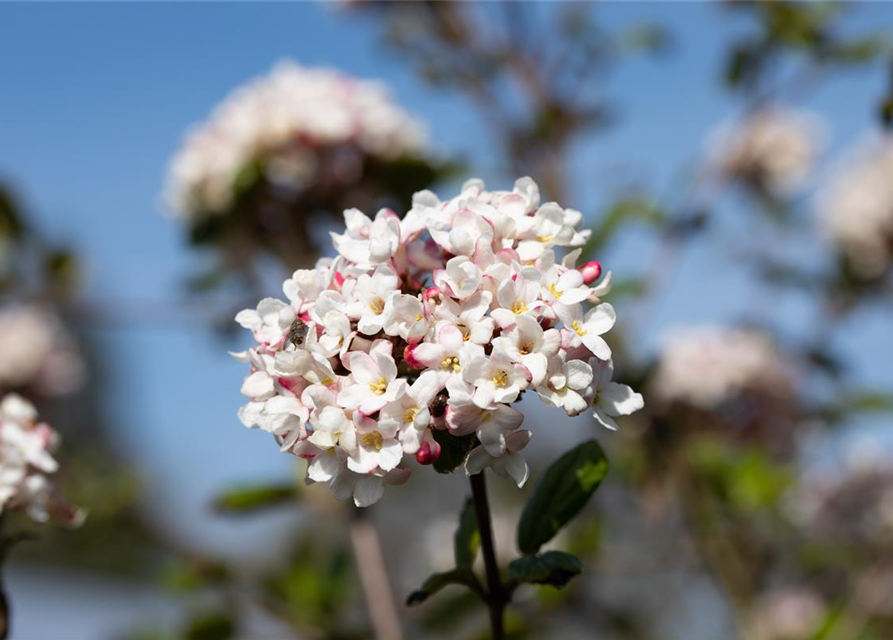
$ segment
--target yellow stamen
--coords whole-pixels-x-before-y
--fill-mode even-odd
[[[328,386],[334,383],[334,379],[327,377],[321,381],[321,385]]]
[[[581,337],[587,334],[589,332],[579,323],[581,322],[574,320],[570,327]]]
[[[533,349],[535,345],[531,342],[520,344],[519,349],[519,353],[522,355],[528,355]]]
[[[528,308],[525,302],[521,301],[516,301],[518,302],[513,303],[512,308],[513,313],[517,315],[527,312]]]
[[[386,391],[388,385],[387,381],[383,378],[379,378],[377,382],[370,383],[370,389],[377,395],[383,395]]]
[[[563,295],[564,291],[556,289],[556,283],[551,283],[548,290],[554,298],[559,299]]]
[[[377,315],[382,315],[384,307],[385,304],[382,298],[378,297],[369,303],[370,309]]]
[[[420,313],[415,317],[415,321],[417,322],[422,320],[424,316]]]
[[[407,408],[404,412],[404,423],[408,423],[413,422],[415,418],[419,412],[419,409],[415,407],[410,407],[412,408]]]
[[[552,236],[538,236],[537,239],[540,243],[546,243],[554,239],[555,235],[550,235]]]
[[[500,370],[493,376],[492,380],[495,386],[499,387],[503,387],[507,386],[508,382],[508,374],[504,371]]]
[[[441,363],[444,369],[451,369],[455,372],[461,372],[462,369],[460,363],[459,358],[455,356],[451,357],[447,356]]]
[[[381,433],[376,430],[362,436],[362,440],[363,444],[367,447],[374,448],[377,450],[381,450],[383,442],[383,437]]]

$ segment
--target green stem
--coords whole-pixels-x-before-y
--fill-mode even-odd
[[[470,480],[487,580],[488,591],[486,600],[489,610],[492,636],[492,640],[504,640],[505,636],[504,621],[504,613],[509,600],[509,596],[503,584],[496,558],[489,505],[487,495],[484,471],[470,477]]]

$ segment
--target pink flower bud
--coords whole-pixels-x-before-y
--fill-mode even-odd
[[[417,360],[414,356],[414,352],[419,343],[412,343],[405,347],[403,355],[405,363],[412,369],[421,369],[425,368],[425,365]]]
[[[585,284],[589,285],[598,280],[602,272],[602,267],[600,263],[596,261],[590,261],[581,267],[580,271],[581,271]]]
[[[441,451],[440,445],[436,442],[432,442],[430,443],[426,441],[421,446],[415,455],[418,462],[423,465],[428,465],[432,464],[440,457]]]
[[[434,286],[427,288],[424,294],[425,300],[429,300],[440,296],[442,292],[440,288],[441,287]]]
[[[337,272],[334,275],[334,279],[338,286],[340,287],[343,285],[344,281],[344,277],[341,273]]]

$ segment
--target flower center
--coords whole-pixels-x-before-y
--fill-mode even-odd
[[[362,436],[362,440],[363,444],[367,447],[376,449],[377,450],[381,450],[383,442],[383,435],[378,431],[376,430]]]
[[[492,379],[493,382],[496,387],[503,387],[507,386],[508,382],[508,375],[504,370],[500,370],[495,373]]]
[[[585,336],[588,332],[580,323],[580,322],[575,320],[571,325],[571,328],[580,336]]]
[[[534,347],[534,344],[531,342],[527,342],[519,345],[519,353],[522,355],[526,355],[530,354]]]
[[[413,422],[420,410],[416,407],[412,407],[405,409],[403,419],[404,423],[408,423]]]
[[[517,301],[512,304],[512,310],[514,314],[519,315],[528,311],[528,308],[525,302],[521,301]]]
[[[554,298],[558,299],[562,296],[564,292],[562,290],[558,290],[556,286],[557,283],[553,283],[549,285],[548,290]]]
[[[378,381],[374,382],[369,385],[374,394],[379,396],[383,395],[386,391],[388,385],[386,380],[382,376]]]
[[[450,357],[448,356],[443,360],[441,364],[444,369],[451,369],[455,372],[461,372],[462,368],[460,364],[459,358],[455,356]]]
[[[370,309],[377,315],[382,315],[385,303],[381,297],[377,297],[369,303]]]

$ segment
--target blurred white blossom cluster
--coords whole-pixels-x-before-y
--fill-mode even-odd
[[[760,598],[750,617],[747,637],[756,640],[797,640],[815,636],[826,616],[828,608],[819,594],[806,588],[785,588],[772,591]]]
[[[85,365],[73,339],[57,316],[38,306],[16,304],[0,308],[0,388],[8,390],[26,387],[45,396],[63,395],[76,391],[83,384],[85,376]]]
[[[327,164],[331,169],[341,167],[347,174],[341,182],[348,185],[355,176],[351,173],[358,154],[387,159],[419,154],[425,148],[426,138],[422,124],[393,102],[384,85],[377,82],[357,79],[331,69],[303,67],[291,61],[282,61],[271,72],[238,88],[214,110],[209,120],[194,128],[171,163],[166,191],[166,202],[179,216],[193,220],[224,211],[232,204],[236,184],[241,172],[258,166],[271,181],[293,186],[311,183],[318,179],[319,153],[325,149],[341,150],[340,159]]]
[[[666,403],[681,402],[702,409],[712,409],[748,390],[761,391],[774,396],[784,396],[791,392],[794,382],[794,372],[790,364],[781,356],[770,338],[757,331],[716,326],[700,326],[676,330],[666,335],[654,377],[652,390],[656,399]]]
[[[819,535],[843,544],[853,545],[866,550],[873,548],[887,548],[893,540],[893,459],[887,446],[872,438],[850,447],[845,460],[835,465],[835,471],[820,468],[807,470],[788,496],[786,502],[788,514],[793,521],[814,535]]]
[[[345,211],[346,232],[332,235],[338,257],[321,260],[313,270],[299,270],[283,284],[288,302],[264,298],[255,310],[241,311],[235,320],[252,332],[258,345],[235,356],[252,367],[241,391],[251,400],[239,412],[243,424],[274,433],[284,450],[309,460],[308,481],[329,483],[337,498],[351,497],[362,507],[378,501],[385,483],[403,483],[410,475],[406,455],[425,465],[437,461],[442,449],[434,434],[477,437],[464,466],[470,476],[488,467],[522,485],[529,473],[521,453],[532,434],[520,428],[525,416],[511,405],[526,391],[533,391],[546,403],[574,416],[591,408],[600,422],[614,429],[614,416],[628,414],[642,407],[642,397],[612,380],[611,350],[602,337],[616,322],[612,306],[599,300],[610,288],[610,272],[603,277],[598,262],[576,267],[579,249],[560,259],[555,249],[583,246],[590,232],[581,230],[582,213],[551,203],[541,204],[537,183],[524,177],[509,191],[487,192],[480,180],[467,181],[458,196],[444,202],[428,190],[416,194],[411,209],[403,219],[385,208],[372,219],[356,209]]]
[[[838,247],[859,274],[868,277],[880,276],[893,260],[893,150],[893,136],[884,136],[863,141],[830,178],[829,183],[819,194],[818,209],[826,234]]]
[[[17,394],[7,394],[0,403],[0,515],[11,509],[22,509],[36,522],[45,522],[52,518],[68,525],[77,526],[83,521],[84,513],[71,507],[62,500],[56,488],[47,476],[58,471],[58,462],[51,456],[58,443],[58,437],[55,431],[45,423],[39,422],[35,406]]]
[[[708,139],[708,160],[713,170],[729,179],[743,180],[757,185],[776,197],[788,196],[803,186],[815,163],[821,148],[821,127],[816,117],[811,114],[796,111],[780,106],[766,106],[748,114],[742,121],[723,124]]]

